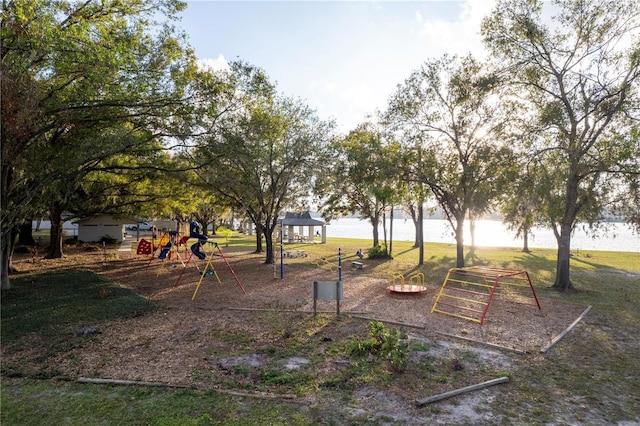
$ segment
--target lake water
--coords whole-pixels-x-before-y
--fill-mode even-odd
[[[594,250],[632,252],[640,253],[640,236],[634,233],[628,225],[623,223],[609,223],[607,231],[601,231],[596,237],[588,233],[579,225],[572,236],[571,246],[572,250]],[[512,231],[507,230],[503,222],[492,220],[481,220],[476,222],[476,247],[507,247],[522,248],[523,244],[522,239],[515,239]],[[366,239],[372,239],[372,227],[368,221],[355,218],[341,218],[330,222],[327,226],[327,236],[332,237]],[[446,220],[436,219],[426,219],[424,229],[424,241],[456,244],[452,229]],[[529,238],[529,248],[546,248],[557,249],[557,243],[552,231],[544,228],[535,228]],[[394,219],[393,236],[393,241],[415,241],[415,227],[410,219]],[[69,235],[77,235],[77,226],[65,221],[64,228]],[[468,223],[465,223],[465,244],[470,246],[471,240]],[[49,227],[49,221],[43,221],[41,228],[45,229]],[[383,240],[382,226],[379,226],[379,239]]]
[[[630,227],[623,223],[610,223],[606,232],[601,232],[595,238],[581,227],[577,227],[572,237],[571,244],[572,250],[600,250],[607,251],[640,252],[640,236],[633,233]],[[476,229],[475,242],[477,247],[509,247],[522,248],[523,243],[522,239],[515,239],[513,232],[508,230],[502,222],[493,220],[481,220],[476,222]],[[368,239],[373,239],[372,226],[368,221],[355,218],[342,218],[330,222],[327,226],[327,237],[334,237]],[[446,220],[432,219],[426,219],[424,225],[424,241],[456,244],[452,229]],[[536,228],[529,237],[529,248],[557,248],[557,243],[555,237],[550,229]],[[415,228],[412,220],[394,219],[393,234],[393,241],[415,241]],[[465,244],[469,245],[471,241],[468,223],[465,223]],[[382,226],[379,226],[379,239],[383,240]],[[387,224],[387,232],[390,230]]]

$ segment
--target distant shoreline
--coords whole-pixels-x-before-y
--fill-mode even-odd
[[[640,235],[634,233],[626,223],[610,222],[605,225],[609,231],[601,231],[600,235],[594,238],[583,226],[577,226],[572,237],[571,250],[595,250],[640,253]],[[515,237],[515,233],[509,230],[501,221],[491,220],[479,220],[476,224],[475,247],[498,247],[523,248],[523,240]],[[327,237],[367,239],[372,239],[373,229],[368,221],[357,218],[343,218],[331,221],[327,228]],[[451,228],[446,220],[432,219],[425,219],[424,234],[424,242],[455,244],[455,239]],[[557,249],[557,242],[552,231],[546,228],[534,228],[529,238],[529,248]],[[393,228],[393,241],[415,241],[415,227],[412,220],[394,219]],[[468,223],[465,223],[465,246],[471,246],[471,239]],[[383,240],[382,226],[379,226],[379,239]],[[391,227],[387,226],[387,232]]]

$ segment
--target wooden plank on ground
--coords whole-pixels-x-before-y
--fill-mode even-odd
[[[546,353],[577,325],[587,314],[593,306],[589,305],[578,318],[561,333],[552,340],[550,344],[545,347],[541,349],[541,353]]]
[[[480,383],[444,393],[421,399],[416,400],[416,405],[421,406],[435,402],[465,393],[486,388],[491,386],[508,382],[509,378],[505,376],[499,378]]]

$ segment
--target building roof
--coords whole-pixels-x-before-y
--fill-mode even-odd
[[[287,212],[285,216],[282,220],[282,224],[286,226],[321,226],[326,223],[322,220],[312,218],[310,212],[299,213]]]
[[[105,223],[112,224],[134,224],[140,222],[139,220],[125,217],[117,217],[107,214],[96,214],[96,215],[85,217],[81,219],[75,221],[74,223],[81,225],[90,224],[101,224]]]

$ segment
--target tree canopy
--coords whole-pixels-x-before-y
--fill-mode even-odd
[[[72,2],[56,0],[4,0],[0,25],[2,144],[1,174],[2,286],[9,286],[8,271],[12,248],[12,235],[18,223],[29,216],[45,188],[63,181],[74,185],[91,167],[115,155],[149,149],[148,139],[136,137],[109,137],[111,128],[121,128],[126,124],[131,132],[143,131],[151,135],[161,134],[167,121],[180,106],[184,76],[195,64],[193,54],[181,44],[181,37],[170,24],[155,22],[154,17],[163,15],[171,19],[186,5],[178,0],[124,0]]]
[[[440,59],[427,62],[401,85],[391,98],[385,116],[391,127],[403,135],[402,139],[418,145],[421,152],[421,163],[409,171],[410,178],[428,186],[442,208],[456,235],[458,268],[464,266],[464,223],[470,211],[480,211],[486,208],[488,202],[498,191],[496,180],[502,165],[510,160],[510,150],[497,142],[497,136],[505,121],[505,115],[496,101],[496,90],[500,87],[495,75],[483,72],[483,65],[470,56],[461,58],[445,56]]]
[[[328,218],[337,217],[354,213],[358,213],[369,220],[373,227],[373,245],[378,245],[378,227],[383,207],[381,202],[375,196],[374,192],[375,186],[378,181],[378,163],[382,155],[382,146],[380,135],[371,129],[369,125],[363,124],[343,138],[334,139],[331,150],[336,156],[329,162],[327,172],[316,183],[315,192],[321,202],[323,215]]]
[[[325,157],[326,142],[331,134],[333,125],[318,118],[313,110],[300,101],[277,95],[261,70],[252,67],[235,65],[234,70],[237,75],[233,79],[238,85],[234,90],[236,98],[241,98],[236,111],[227,113],[217,124],[217,130],[195,139],[196,148],[190,151],[191,159],[197,167],[197,172],[204,185],[212,189],[223,203],[231,208],[244,212],[256,226],[256,252],[263,252],[262,235],[266,243],[266,263],[273,263],[273,233],[277,225],[277,219],[285,207],[292,207],[304,201],[309,196],[318,166]],[[218,119],[218,115],[202,117],[207,123]],[[210,107],[203,105],[203,111],[214,111],[214,104]]]
[[[558,244],[558,251],[555,287],[564,290],[572,287],[569,270],[571,234],[578,221],[593,223],[600,219],[607,206],[624,202],[618,194],[637,188],[638,171],[640,167],[640,145],[637,138],[640,67],[640,4],[636,1],[601,0],[589,1],[560,0],[552,2],[520,0],[516,1],[499,1],[491,15],[483,22],[482,31],[486,43],[500,64],[507,82],[525,101],[523,114],[530,118],[530,124],[538,137],[529,140],[526,150],[538,170],[536,184],[545,189],[537,191],[546,221],[555,233]],[[625,187],[625,177],[636,183]]]

